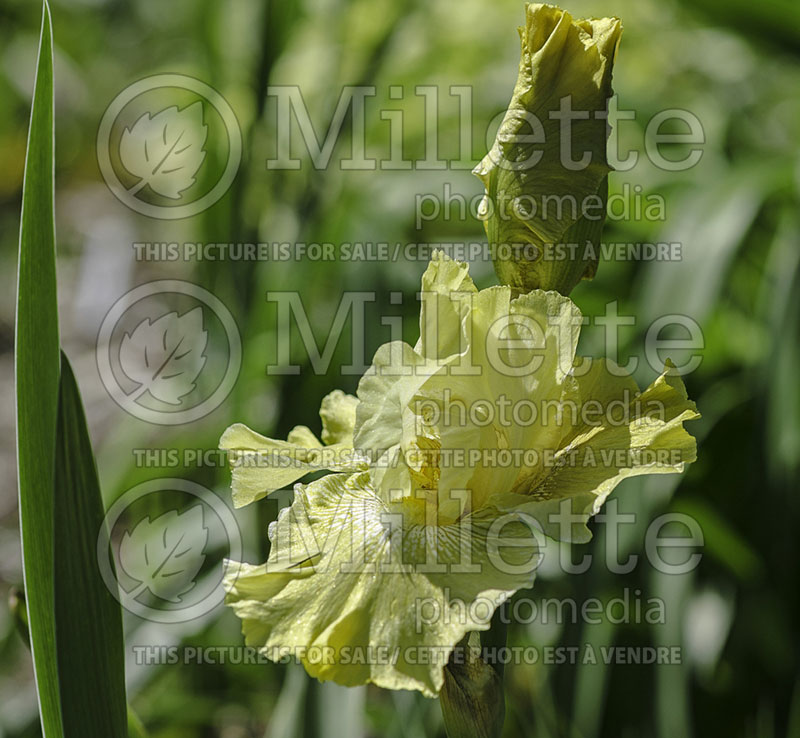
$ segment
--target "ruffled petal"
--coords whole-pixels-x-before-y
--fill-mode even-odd
[[[422,277],[420,320],[420,337],[414,348],[417,353],[429,359],[441,361],[464,351],[468,341],[464,321],[469,313],[472,299],[478,292],[470,276],[467,264],[453,260],[440,250],[434,250],[427,268]]]
[[[310,472],[325,470],[336,471],[355,471],[363,467],[364,461],[354,452],[352,445],[340,444],[324,447],[306,426],[298,426],[290,432],[287,442],[268,438],[241,424],[234,424],[225,431],[220,440],[220,448],[227,451],[232,472],[232,497],[235,508],[241,507],[264,497],[276,490],[286,487]]]
[[[356,410],[358,403],[358,398],[352,395],[347,394],[340,390],[334,390],[323,399],[319,410],[323,428],[321,436],[324,444],[331,445],[342,443],[352,447],[356,417]]]
[[[694,403],[688,399],[684,384],[669,360],[663,373],[640,395],[634,380],[608,360],[592,360],[586,373],[576,378],[581,396],[577,422],[566,423],[560,446],[539,478],[527,480],[514,494],[504,496],[502,504],[535,517],[547,534],[559,540],[588,541],[591,535],[585,524],[600,508],[607,497],[622,480],[630,476],[682,472],[685,464],[696,460],[696,441],[683,427],[683,422],[701,417]],[[550,517],[559,511],[564,500],[572,501],[567,511],[579,517],[566,529],[553,523]]]
[[[274,660],[291,655],[299,660],[312,676],[350,686],[370,682],[389,689],[415,689],[434,697],[443,684],[443,669],[453,648],[467,632],[487,629],[494,609],[520,587],[530,586],[538,560],[535,539],[518,517],[497,512],[469,517],[457,525],[436,527],[405,526],[401,509],[389,506],[372,490],[368,473],[351,475],[330,475],[298,489],[293,506],[281,515],[272,533],[272,548],[268,563],[258,566],[228,562],[225,580],[227,600],[241,619],[246,642]]]

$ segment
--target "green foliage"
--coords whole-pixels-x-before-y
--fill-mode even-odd
[[[55,504],[55,620],[58,676],[64,735],[102,738],[126,735],[127,717],[126,711],[122,625],[120,607],[101,578],[97,561],[97,534],[105,520],[98,479],[78,386],[66,356],[62,353],[54,492]]]
[[[54,217],[53,146],[53,64],[52,35],[49,11],[45,4],[31,116],[22,202],[16,330],[17,444],[21,528],[30,637],[36,673],[43,733],[49,738],[62,735],[56,654],[54,562],[55,558],[54,537],[55,526],[54,467],[59,381],[59,354]]]
[[[120,609],[99,575],[96,548],[97,533],[103,523],[103,508],[98,479],[78,387],[66,357],[59,353],[54,215],[53,86],[53,52],[49,8],[45,2],[38,65],[34,91],[22,203],[17,306],[16,367],[18,428],[17,439],[21,525],[28,619],[20,615],[20,622],[26,627],[35,665],[42,731],[46,738],[66,736],[126,736],[124,668]]]

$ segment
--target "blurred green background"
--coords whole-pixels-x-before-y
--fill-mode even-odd
[[[339,370],[349,359],[349,330],[342,335],[329,373],[316,377],[295,341],[299,377],[268,376],[264,367],[276,361],[275,308],[264,300],[267,290],[300,290],[320,339],[344,290],[377,290],[380,300],[369,308],[366,357],[390,336],[378,315],[403,315],[405,338],[415,340],[416,293],[425,262],[136,262],[133,242],[346,241],[428,242],[481,241],[482,227],[474,218],[436,219],[416,229],[415,195],[441,192],[445,183],[470,199],[482,189],[467,167],[485,154],[487,125],[507,104],[516,75],[522,3],[509,0],[233,0],[224,4],[201,0],[57,0],[52,6],[56,51],[56,184],[62,336],[84,393],[107,504],[138,482],[167,475],[196,480],[227,498],[229,475],[224,467],[137,468],[131,448],[214,448],[222,429],[235,420],[278,438],[298,423],[319,431],[318,401],[336,386],[352,392],[358,379]],[[669,645],[683,648],[681,665],[511,665],[507,669],[507,736],[800,736],[797,516],[800,445],[800,7],[792,1],[575,0],[565,7],[575,15],[618,15],[626,26],[613,78],[620,106],[639,115],[620,128],[621,150],[644,151],[644,127],[651,114],[666,108],[690,109],[703,123],[706,139],[700,164],[685,172],[662,172],[644,159],[630,171],[611,175],[611,192],[635,185],[666,200],[665,221],[614,220],[605,227],[608,242],[675,241],[683,244],[681,262],[607,262],[571,295],[586,315],[600,314],[611,300],[639,322],[621,333],[622,356],[643,356],[643,334],[650,321],[668,312],[689,315],[703,327],[703,364],[685,380],[704,417],[689,428],[700,441],[699,460],[682,476],[627,480],[614,493],[621,511],[637,513],[637,524],[623,527],[622,550],[641,553],[647,522],[668,509],[697,518],[705,537],[702,564],[688,576],[664,576],[642,562],[630,574],[611,576],[599,564],[580,576],[564,576],[546,565],[533,589],[535,598],[614,598],[627,588],[665,601],[666,624],[511,625],[511,645]],[[129,699],[154,738],[443,735],[438,704],[414,694],[318,685],[294,665],[135,665],[130,650],[134,644],[240,644],[239,622],[221,607],[200,620],[169,627],[126,617]],[[244,364],[235,390],[221,408],[191,425],[169,428],[136,421],[113,403],[99,382],[93,344],[104,314],[118,297],[137,284],[161,277],[189,279],[215,292],[235,314],[244,342]],[[126,85],[158,71],[190,74],[219,89],[237,113],[245,143],[242,168],[228,195],[203,215],[172,223],[132,214],[111,195],[100,177],[94,140],[104,108]],[[14,454],[13,369],[14,301],[20,194],[40,10],[37,2],[4,0],[0,4],[0,375],[2,482],[0,497],[0,738],[38,735],[31,661],[4,602],[10,588],[21,583]],[[367,106],[367,141],[388,156],[388,124],[378,113],[391,85],[404,85],[405,141],[407,159],[424,157],[424,115],[414,85],[441,86],[440,154],[466,164],[441,171],[316,171],[306,160],[300,171],[269,171],[264,161],[275,152],[275,112],[265,93],[268,84],[299,84],[318,130],[330,120],[343,84],[376,85],[378,97]],[[262,561],[273,503],[236,512],[245,539],[245,561]],[[472,85],[475,129],[472,152],[458,152],[458,101],[446,97],[449,85]],[[587,328],[581,350],[603,354],[600,332]],[[481,287],[494,282],[490,264],[472,268]],[[349,138],[343,135],[333,161],[348,156]],[[593,543],[573,556],[605,546],[601,526]],[[389,304],[390,290],[404,292],[402,306]],[[640,360],[640,385],[655,376]]]

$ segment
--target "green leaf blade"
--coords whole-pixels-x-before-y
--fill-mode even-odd
[[[59,373],[59,341],[57,307],[54,218],[53,67],[52,31],[49,7],[44,3],[41,37],[32,105],[23,189],[18,280],[15,359],[17,422],[17,452],[24,573],[32,650],[43,732],[46,738],[62,735],[55,650],[53,547],[53,476]]]
[[[104,525],[104,513],[98,477],[78,386],[66,356],[62,354],[55,474],[55,585],[56,636],[64,735],[86,738],[107,738],[127,735],[127,710],[125,692],[123,635],[120,606],[104,584],[97,561],[97,541],[99,529]]]

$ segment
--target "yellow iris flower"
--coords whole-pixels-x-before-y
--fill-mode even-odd
[[[610,361],[575,358],[582,315],[570,299],[554,291],[535,291],[515,297],[507,285],[477,291],[466,266],[436,252],[422,278],[420,337],[415,346],[393,341],[379,348],[354,397],[337,391],[322,400],[322,441],[306,427],[294,428],[286,442],[269,439],[241,425],[230,426],[220,441],[231,457],[234,504],[245,505],[318,469],[335,472],[295,489],[294,501],[270,527],[271,553],[263,566],[228,561],[225,580],[228,602],[241,619],[246,642],[276,661],[290,655],[302,661],[310,675],[350,686],[369,682],[391,689],[417,689],[432,697],[443,685],[443,669],[455,645],[470,631],[487,630],[494,609],[519,589],[531,586],[538,561],[538,534],[583,542],[590,535],[585,523],[623,478],[640,474],[680,472],[696,455],[695,440],[683,429],[683,422],[699,416],[671,365],[641,395],[633,379]],[[568,525],[557,522],[565,504],[572,517]]]

